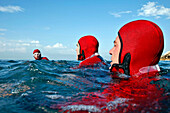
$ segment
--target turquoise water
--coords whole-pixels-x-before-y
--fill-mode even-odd
[[[91,112],[102,112],[106,108],[110,108],[107,106],[111,106],[110,112],[118,108],[124,107],[122,103],[126,103],[126,106],[130,106],[123,100],[127,100],[130,98],[120,98],[112,99],[112,101],[108,101],[106,98],[107,92],[108,87],[112,87],[113,83],[117,83],[117,80],[112,79],[110,76],[109,65],[109,61],[107,66],[102,65],[95,68],[91,68],[73,69],[74,67],[78,66],[79,62],[77,61],[69,61],[63,60],[55,62],[56,61],[33,61],[11,60],[0,60],[0,109],[1,113],[41,113],[48,113],[63,112],[69,110],[76,111],[81,110],[85,110]],[[170,86],[169,82],[170,72],[170,61],[160,61],[159,64],[161,68],[161,75],[157,81],[152,81],[151,85],[152,84],[156,84],[157,87],[163,89],[163,92],[161,93],[162,99],[155,97],[154,100],[157,98],[158,101],[156,105],[151,102],[153,98],[148,102],[154,107],[148,110],[149,113],[151,109],[155,112],[170,112],[170,109],[167,107],[170,105],[169,94]],[[138,106],[135,110],[131,108],[130,112],[143,112],[147,112],[147,109],[140,109],[146,105],[134,103]],[[95,94],[101,95],[96,98],[90,98],[93,97],[88,94],[97,95]],[[88,105],[82,98],[87,97],[89,101]],[[90,102],[94,99],[97,103]],[[128,112],[130,111],[125,110],[124,112]],[[106,95],[103,98],[102,95]]]

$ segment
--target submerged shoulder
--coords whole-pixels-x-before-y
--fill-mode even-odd
[[[80,63],[80,66],[87,66],[96,64],[100,63],[104,63],[104,62],[103,58],[99,55],[95,56],[94,56],[90,58],[86,59]]]
[[[42,57],[42,60],[50,60],[46,57]]]

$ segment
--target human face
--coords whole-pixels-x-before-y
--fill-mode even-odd
[[[76,44],[77,48],[76,47],[77,58],[76,58],[78,61],[78,55],[80,55],[80,47],[79,43]]]
[[[109,52],[110,55],[113,55],[111,56],[111,60],[112,62],[110,63],[112,67],[113,64],[119,64],[119,56],[121,45],[120,41],[119,36],[117,36],[114,42],[114,46]]]
[[[37,60],[39,60],[41,57],[41,53],[37,52],[33,54],[34,58]]]

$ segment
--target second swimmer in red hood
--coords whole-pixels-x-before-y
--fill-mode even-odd
[[[86,36],[84,36],[80,38],[77,44],[76,53],[77,51],[77,60],[83,61],[79,64],[80,67],[85,66],[92,66],[96,64],[105,64],[103,59],[98,53],[99,42],[98,41],[94,36],[88,35]]]

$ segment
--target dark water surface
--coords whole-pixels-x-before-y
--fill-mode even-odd
[[[72,68],[78,66],[79,62],[75,61],[57,61],[58,63],[53,62],[55,61],[38,61],[4,60],[0,60],[0,112],[3,113],[50,113],[61,112],[69,110],[75,111],[78,110],[85,110],[91,112],[103,112],[102,108],[103,109],[108,108],[105,112],[111,110],[109,111],[120,112],[115,110],[118,106],[121,110],[121,105],[123,109],[126,103],[126,106],[130,106],[124,101],[135,99],[137,98],[128,97],[122,98],[115,98],[110,101],[106,98],[107,92],[117,94],[113,90],[109,92],[108,88],[116,81],[110,77],[109,66],[109,61],[107,66],[100,66],[100,68],[91,68],[74,69]],[[157,87],[162,89],[161,95],[161,99],[156,96],[152,99],[148,98],[145,102],[149,101],[147,106],[151,106],[150,108],[146,109],[143,107],[147,107],[143,104],[138,104],[135,100],[134,105],[139,107],[135,109],[124,110],[124,112],[163,112],[170,112],[169,106],[170,106],[169,92],[170,88],[169,77],[170,79],[170,61],[160,61],[159,64],[161,68],[161,77],[156,81],[152,81],[151,84],[156,84]],[[92,96],[96,102],[90,102],[93,100],[89,94],[94,94],[100,92],[100,98]],[[105,107],[100,107],[99,104],[104,105],[105,103]],[[86,100],[82,99],[85,97],[89,98]],[[156,99],[157,101],[156,106],[154,103]],[[90,100],[88,104],[87,105],[87,100]],[[106,97],[102,97],[103,94]]]

